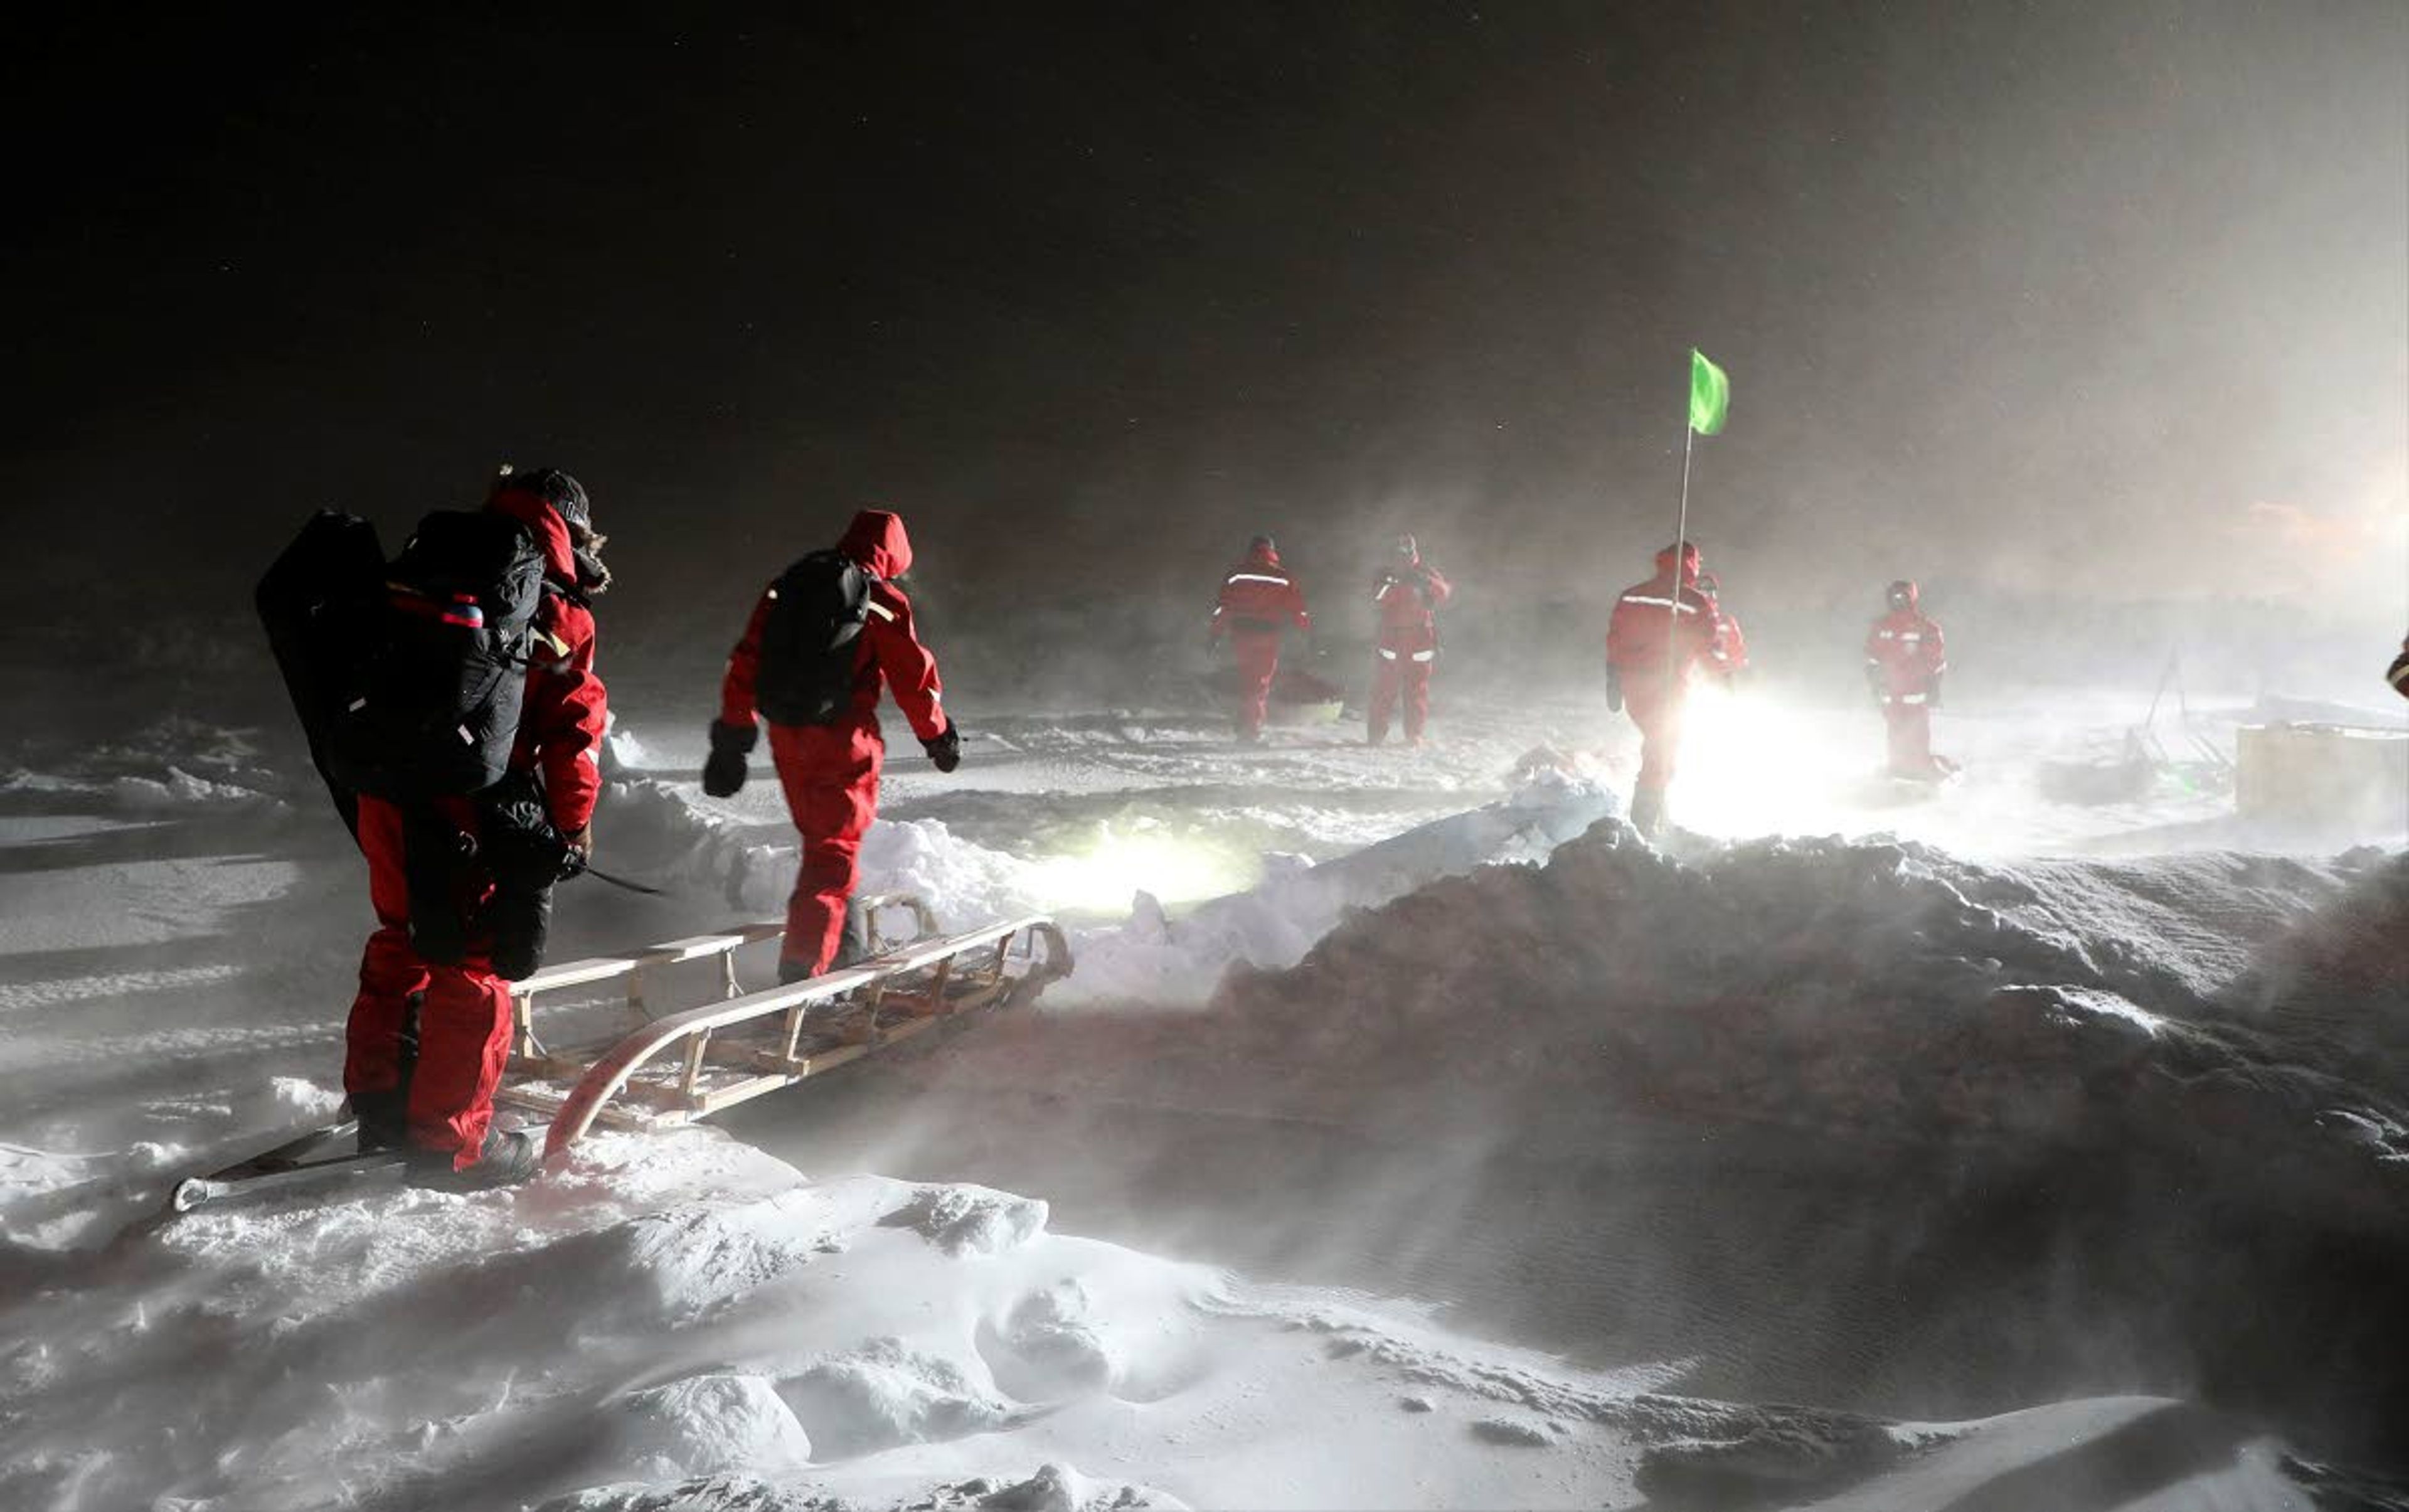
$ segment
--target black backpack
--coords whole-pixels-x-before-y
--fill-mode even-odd
[[[325,783],[347,827],[356,830],[356,796],[334,776],[325,744],[333,710],[339,707],[357,644],[369,633],[381,609],[385,559],[373,525],[358,516],[323,510],[310,520],[258,583],[253,600],[305,735],[312,763]]]
[[[869,613],[873,575],[837,551],[813,552],[791,565],[772,587],[772,601],[764,625],[756,681],[756,702],[761,713],[772,723],[792,726],[824,726],[835,723],[851,705],[856,681],[859,637]]]
[[[482,511],[431,512],[391,563],[382,562],[370,524],[329,511],[313,519],[261,582],[258,604],[320,770],[349,816],[348,793],[399,801],[479,793],[504,776],[517,732],[535,618],[544,589],[545,559],[531,532],[505,514]]]

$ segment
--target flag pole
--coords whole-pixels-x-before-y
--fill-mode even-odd
[[[1669,698],[1677,696],[1679,667],[1679,641],[1681,581],[1681,570],[1685,554],[1687,500],[1696,429],[1685,419],[1685,442],[1680,506],[1668,598],[1667,674],[1666,696]]]

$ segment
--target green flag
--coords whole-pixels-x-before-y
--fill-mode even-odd
[[[1701,435],[1716,435],[1723,429],[1727,416],[1729,398],[1729,382],[1725,374],[1701,353],[1693,348],[1692,355],[1689,420],[1691,429]]]

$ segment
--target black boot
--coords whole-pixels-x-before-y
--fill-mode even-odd
[[[478,1159],[467,1168],[454,1170],[450,1152],[426,1151],[427,1171],[422,1178],[425,1184],[465,1189],[480,1189],[524,1183],[541,1173],[542,1152],[535,1138],[523,1130],[501,1130],[489,1128],[481,1146]]]

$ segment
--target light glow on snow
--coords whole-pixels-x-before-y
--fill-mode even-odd
[[[1165,902],[1190,901],[1241,891],[1253,885],[1261,871],[1258,859],[1146,826],[1124,829],[1100,824],[1095,839],[1078,852],[1035,861],[1026,881],[1027,891],[1041,906],[1071,912],[1123,914],[1129,909],[1135,894],[1142,890]]]

